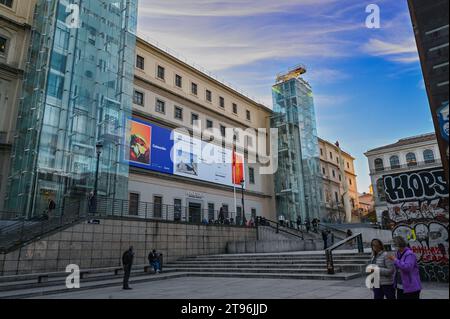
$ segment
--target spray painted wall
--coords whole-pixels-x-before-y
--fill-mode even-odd
[[[449,282],[449,244],[448,237],[449,203],[448,185],[445,180],[444,170],[440,167],[431,169],[414,171],[383,176],[384,188],[389,209],[382,214],[385,222],[392,230],[393,237],[400,236],[405,237],[418,259],[422,281],[432,281]]]

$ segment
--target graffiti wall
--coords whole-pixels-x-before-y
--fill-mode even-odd
[[[443,168],[434,168],[432,169],[415,171],[383,176],[384,188],[389,209],[383,215],[386,224],[392,229],[393,237],[401,236],[408,240],[410,246],[418,258],[422,281],[439,281],[448,282],[449,276],[448,272],[449,258],[448,224],[449,214],[449,196]]]

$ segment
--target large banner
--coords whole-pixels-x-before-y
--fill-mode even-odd
[[[241,181],[245,180],[243,155],[221,147],[217,145],[194,138],[184,133],[169,130],[148,122],[132,118],[130,121],[130,131],[127,137],[129,148],[129,165],[146,169],[179,176],[231,186],[235,185],[240,185]]]
[[[443,168],[442,167],[383,176],[384,187],[388,209],[383,216],[386,222],[392,226],[393,236],[401,236],[408,240],[410,246],[418,258],[422,280],[448,282],[449,245],[448,232],[449,210],[449,196]]]

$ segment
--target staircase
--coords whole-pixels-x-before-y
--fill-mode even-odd
[[[370,254],[365,253],[361,254],[345,252],[336,252],[334,256],[335,274],[331,275],[327,273],[326,261],[325,254],[321,251],[316,252],[292,253],[254,254],[216,255],[192,257],[185,258],[165,265],[165,270],[172,270],[178,272],[183,272],[197,274],[203,277],[233,277],[256,278],[299,279],[340,280],[349,280],[360,276],[365,270],[370,258]]]

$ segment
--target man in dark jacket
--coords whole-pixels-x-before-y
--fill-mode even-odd
[[[150,264],[154,269],[155,274],[156,273],[160,273],[161,271],[161,261],[160,254],[157,253],[156,250],[153,250],[148,256],[148,260]]]
[[[323,230],[322,233],[322,237],[324,245],[324,250],[327,249],[327,238],[328,234],[326,230]]]
[[[133,246],[129,246],[131,247],[126,251],[124,253],[122,257],[122,260],[124,271],[123,285],[123,289],[128,290],[133,289],[131,288],[130,288],[128,283],[129,281],[131,271],[133,262],[134,256]]]

